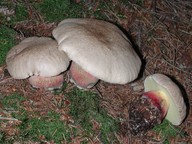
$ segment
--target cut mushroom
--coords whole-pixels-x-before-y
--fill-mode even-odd
[[[63,52],[58,50],[58,45],[56,41],[50,38],[44,37],[31,37],[25,39],[17,45],[12,48],[8,53],[6,59],[7,67],[10,74],[13,78],[18,79],[25,79],[29,77],[29,81],[33,87],[42,88],[58,88],[62,86],[64,80],[63,75],[59,75],[66,70],[69,64],[69,59],[67,55]]]
[[[110,23],[101,20],[91,19],[66,19],[59,23],[59,25],[53,30],[53,34],[54,38],[58,41],[59,46],[59,50],[66,52],[69,58],[73,61],[69,73],[72,81],[80,87],[85,89],[93,87],[97,83],[98,79],[111,83],[121,84],[125,84],[132,81],[137,78],[141,65],[141,61],[140,59],[134,50],[130,42],[123,32],[116,26]]]
[[[162,122],[164,118],[171,122],[174,125],[180,125],[183,121],[186,116],[186,106],[181,92],[179,88],[171,79],[166,76],[162,74],[154,74],[152,75],[147,77],[144,82],[145,91],[143,95],[132,103],[129,110],[129,122],[131,133],[135,135],[139,133],[145,132],[150,129],[154,127],[156,125]]]

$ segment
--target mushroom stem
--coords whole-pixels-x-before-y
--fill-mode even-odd
[[[160,124],[161,122],[165,117],[169,107],[169,105],[165,97],[165,94],[161,91],[148,91],[150,92],[145,92],[142,96],[134,101],[133,102],[130,107],[129,112],[129,120],[130,130],[132,134],[137,135],[138,133],[142,133],[148,131],[148,130],[153,128],[156,124]]]
[[[32,76],[29,78],[29,82],[33,87],[38,88],[43,88],[51,90],[54,89],[61,88],[63,84],[64,80],[63,75],[61,74],[59,75],[50,77],[36,76]]]
[[[145,92],[142,97],[146,97],[150,99],[153,106],[157,107],[161,112],[162,118],[162,119],[164,118],[168,110],[169,106],[168,101],[166,99],[165,95],[162,91],[158,90],[160,91],[153,91]]]
[[[95,77],[81,68],[79,65],[73,62],[72,62],[71,66],[69,70],[70,81],[76,84],[77,86],[78,87],[83,89],[87,89],[91,88],[98,82],[98,78]]]

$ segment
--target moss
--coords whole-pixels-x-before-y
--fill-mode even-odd
[[[41,141],[40,138],[40,137],[44,137],[44,140],[47,141],[52,141],[52,140],[56,143],[60,143],[65,140],[64,139],[70,141],[70,130],[68,126],[60,120],[60,115],[54,112],[49,112],[48,115],[43,116],[38,118],[30,118],[26,119],[20,127],[19,127],[21,131],[22,132],[20,136],[21,136],[24,142],[24,140],[28,140],[30,139],[34,141]]]
[[[2,25],[0,25],[0,65],[4,64],[5,62],[6,55],[8,51],[9,51],[12,46],[14,46],[15,42],[16,31],[15,33],[15,31],[11,29],[6,26]]]
[[[164,139],[164,143],[169,144],[169,138],[178,137],[178,136],[181,137],[185,136],[185,132],[183,132],[180,128],[173,125],[168,121],[166,120],[164,120],[161,124],[154,127],[153,130],[158,133],[162,134],[162,136]]]
[[[45,0],[41,2],[43,3],[39,3],[35,5],[35,6],[43,16],[45,20],[45,21],[54,22],[58,22],[66,18],[71,18],[80,17],[81,13],[83,10],[79,4],[73,3],[69,0],[56,0],[52,1],[48,0]]]
[[[99,96],[91,92],[85,91],[80,90],[76,88],[75,88],[68,94],[68,98],[69,98],[71,102],[70,113],[73,117],[75,120],[75,122],[79,123],[85,130],[87,134],[94,134],[93,126],[91,121],[94,120],[100,124],[101,125],[100,132],[100,140],[104,143],[109,143],[113,141],[113,137],[112,136],[114,132],[118,131],[118,121],[108,116],[106,111],[101,108],[100,109],[99,100]],[[109,142],[108,137],[110,137],[110,141]]]
[[[3,132],[0,133],[0,142],[5,143],[5,142],[10,143],[14,142],[15,141],[23,141],[21,142],[30,141],[35,141],[39,142],[42,141],[40,137],[44,137],[43,141],[53,141],[58,144],[65,140],[68,142],[72,141],[71,140],[71,135],[75,136],[79,134],[77,129],[75,127],[73,128],[68,126],[67,124],[60,120],[60,114],[56,113],[57,112],[50,111],[46,114],[41,116],[39,116],[40,114],[34,112],[26,111],[23,105],[22,106],[22,101],[29,100],[24,97],[20,95],[15,93],[15,94],[9,96],[5,96],[2,100],[1,102],[3,105],[5,110],[9,111],[12,117],[17,119],[22,122],[15,129],[19,129],[19,134],[12,136],[7,139]]]

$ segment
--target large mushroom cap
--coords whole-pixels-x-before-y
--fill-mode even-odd
[[[8,53],[6,59],[7,66],[9,72],[12,77],[18,79],[22,79],[35,75],[47,77],[53,76],[57,75],[66,70],[69,64],[69,60],[67,56],[64,52],[58,50],[58,45],[56,41],[50,38],[42,37],[29,37],[31,38],[27,38],[17,45],[12,48]]]
[[[164,97],[169,104],[169,106],[167,114],[165,118],[171,122],[172,124],[177,125],[181,124],[184,119],[186,116],[186,106],[181,92],[179,88],[171,79],[166,76],[162,74],[154,74],[147,77],[144,82],[145,92],[152,91],[161,91],[164,93],[165,93]]]
[[[62,50],[67,53],[70,59],[80,66],[86,71],[96,77],[107,82],[111,83],[115,83],[124,84],[134,80],[137,77],[140,70],[141,63],[140,59],[132,47],[130,42],[120,29],[116,26],[110,23],[101,20],[89,19],[66,19],[61,22],[53,31],[53,35],[59,44],[59,50]]]

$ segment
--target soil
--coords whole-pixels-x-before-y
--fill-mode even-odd
[[[151,129],[158,124],[160,124],[161,123],[162,113],[160,109],[158,107],[154,106],[151,100],[151,99],[142,96],[136,99],[132,102],[128,112],[129,114],[129,120],[130,132],[134,135],[140,134],[145,132]]]

